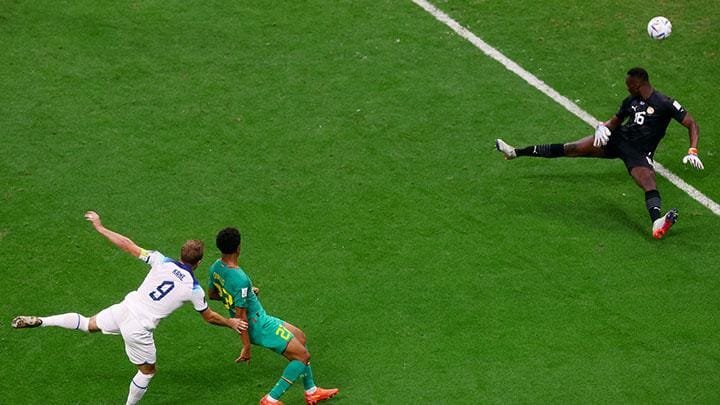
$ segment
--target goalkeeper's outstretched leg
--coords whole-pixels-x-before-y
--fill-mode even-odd
[[[502,153],[506,161],[525,156],[530,157],[555,158],[560,157],[589,157],[622,160],[628,172],[635,182],[645,193],[645,204],[651,220],[653,237],[660,240],[677,220],[677,210],[673,209],[662,216],[660,194],[657,190],[653,157],[656,149],[665,135],[668,124],[671,120],[677,121],[688,130],[689,150],[681,162],[701,171],[704,167],[698,154],[699,128],[691,114],[677,101],[659,92],[650,84],[648,71],[640,67],[634,67],[627,72],[624,83],[630,96],[623,100],[617,112],[608,120],[596,123],[594,134],[566,143],[540,144],[532,145],[522,148],[515,148],[501,139],[495,139],[495,149]]]

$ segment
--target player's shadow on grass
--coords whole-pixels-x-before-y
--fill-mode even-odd
[[[628,207],[619,204],[615,201],[613,201],[606,197],[601,197],[602,202],[597,202],[598,212],[600,214],[605,214],[607,227],[608,226],[615,224],[618,228],[626,228],[633,232],[641,234],[646,234],[649,232],[650,220],[647,216],[638,217],[637,215],[628,213]]]
[[[572,194],[572,204],[568,204],[567,198],[557,198],[550,197],[528,206],[539,211],[538,215],[547,216],[553,213],[560,219],[596,228],[600,226],[607,228],[624,228],[633,233],[644,235],[648,233],[650,225],[648,216],[629,204],[643,204],[642,190],[638,190],[635,194],[623,199],[622,204],[608,196],[606,190],[622,190],[627,188],[627,178],[614,176],[604,177],[596,172],[574,172],[526,175],[522,178],[532,181],[534,185],[555,190],[565,190],[568,194]],[[578,179],[583,179],[582,183],[578,183]]]

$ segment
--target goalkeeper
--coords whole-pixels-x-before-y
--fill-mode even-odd
[[[598,124],[594,135],[588,136],[572,143],[535,145],[517,149],[507,144],[501,139],[496,139],[496,149],[504,154],[507,160],[522,156],[553,158],[558,157],[581,157],[618,158],[622,160],[636,184],[645,191],[645,203],[652,222],[652,235],[657,239],[661,239],[677,219],[677,209],[671,209],[663,216],[661,209],[661,197],[656,187],[656,178],[653,163],[653,154],[664,135],[671,119],[675,119],[688,129],[690,147],[687,154],[682,161],[701,171],[704,167],[698,155],[699,128],[692,116],[676,101],[655,90],[650,83],[647,71],[639,66],[628,70],[625,82],[630,96],[624,99],[617,113],[607,121]]]

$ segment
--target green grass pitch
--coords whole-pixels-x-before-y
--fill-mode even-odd
[[[141,282],[146,267],[111,246],[81,217],[86,210],[98,210],[107,226],[133,238],[139,245],[175,256],[184,239],[201,238],[207,242],[206,258],[196,274],[203,284],[215,255],[214,235],[222,226],[237,225],[245,236],[241,263],[259,287],[266,310],[302,328],[307,333],[317,384],[341,389],[336,404],[555,403],[720,403],[720,279],[717,258],[720,218],[662,178],[658,182],[665,208],[679,207],[680,220],[663,241],[652,240],[642,195],[619,161],[572,159],[504,161],[492,148],[496,136],[519,145],[568,141],[592,133],[587,125],[485,55],[410,1],[34,1],[0,0],[0,254],[5,291],[0,302],[0,403],[122,404],[135,369],[125,357],[121,338],[54,329],[12,330],[10,321],[15,315],[78,312],[90,316],[118,301]],[[717,120],[720,10],[713,2],[663,1],[631,6],[624,2],[433,0],[436,6],[597,118],[609,119],[625,96],[624,73],[635,64],[648,68],[654,86],[681,101],[701,126],[700,155],[707,169],[698,173],[680,163],[688,145],[686,129],[672,122],[656,160],[715,201],[720,201],[720,127]],[[254,404],[272,387],[287,362],[275,354],[255,347],[250,365],[234,364],[241,342],[229,330],[206,325],[188,305],[162,322],[156,331],[158,370],[143,404]],[[648,39],[644,24],[657,14],[673,21],[674,33],[665,42]],[[282,397],[286,404],[303,404],[299,386]]]

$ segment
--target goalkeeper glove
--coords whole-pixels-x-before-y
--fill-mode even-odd
[[[704,169],[704,165],[703,164],[697,155],[698,151],[697,148],[689,148],[688,153],[683,159],[682,161],[685,165],[686,164],[690,163],[694,168],[700,170]]]
[[[599,123],[596,127],[593,145],[597,148],[604,146],[608,143],[611,132],[603,123]]]

